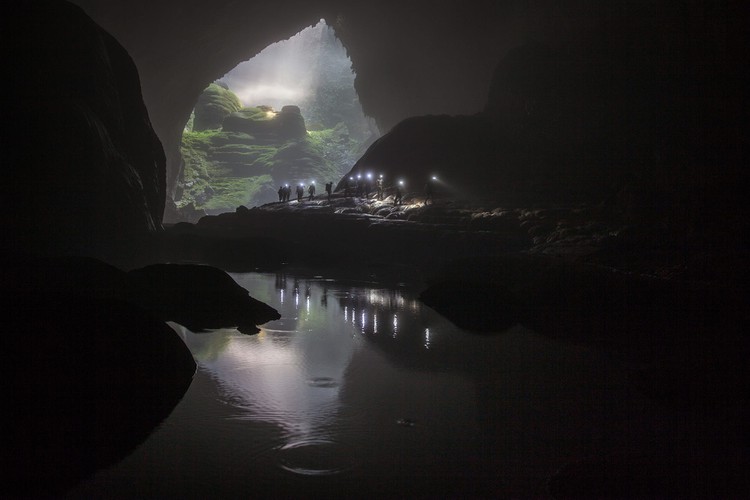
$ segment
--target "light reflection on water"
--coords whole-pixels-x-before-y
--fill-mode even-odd
[[[249,273],[232,275],[254,297],[278,309],[282,319],[263,325],[259,334],[247,337],[232,329],[197,335],[173,324],[193,353],[200,367],[191,387],[171,416],[131,457],[79,488],[72,498],[239,496],[326,496],[347,491],[371,492],[383,496],[494,496],[504,493],[525,496],[541,494],[547,477],[567,459],[605,448],[618,449],[628,432],[631,418],[624,407],[632,403],[624,370],[591,351],[558,344],[519,327],[495,336],[475,336],[460,330],[418,301],[414,292],[290,275]],[[645,442],[666,434],[658,425],[637,437]]]

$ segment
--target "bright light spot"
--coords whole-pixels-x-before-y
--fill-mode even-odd
[[[432,176],[432,180],[437,180],[437,177],[436,176]]]
[[[280,300],[281,304],[284,304],[284,297],[285,291],[286,290],[282,289],[280,291]]]
[[[425,341],[424,345],[426,349],[429,349],[430,347],[430,332],[429,328],[425,328]]]
[[[370,179],[372,178],[372,174],[371,173],[367,173],[367,178]]]
[[[266,116],[269,118],[271,118],[275,117],[276,113],[274,111],[270,111],[270,110],[266,112]]]
[[[404,185],[404,181],[402,180],[400,180],[399,183],[399,185],[403,186]]]
[[[378,327],[377,320],[377,314],[373,314],[373,333],[376,334],[377,334]]]
[[[397,336],[398,328],[398,316],[396,315],[394,315],[393,320],[393,336],[394,338]]]
[[[310,296],[306,297],[306,310],[309,315],[310,309]]]
[[[345,322],[348,322],[348,306],[345,306],[344,309],[344,316]]]
[[[361,174],[357,174],[357,179],[361,179]]]

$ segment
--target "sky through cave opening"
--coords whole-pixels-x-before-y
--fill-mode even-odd
[[[306,197],[309,185],[315,184],[319,195],[327,182],[337,183],[379,134],[374,121],[363,114],[354,85],[355,76],[345,49],[331,28],[322,19],[318,24],[303,30],[289,39],[272,44],[251,59],[240,64],[207,87],[198,100],[183,133],[181,151],[184,164],[178,183],[176,201],[179,208],[210,214],[234,211],[239,205],[256,206],[279,200],[278,189],[284,185],[304,185]]]

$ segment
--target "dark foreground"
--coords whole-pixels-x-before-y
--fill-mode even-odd
[[[628,385],[645,397],[691,415],[746,409],[749,385],[745,254],[732,248],[709,248],[684,241],[666,241],[651,229],[630,225],[612,207],[564,204],[544,206],[506,200],[502,203],[457,203],[443,199],[426,206],[421,199],[406,197],[403,205],[337,197],[330,203],[324,200],[270,205],[200,219],[196,224],[181,223],[165,229],[143,260],[171,265],[131,266],[128,272],[90,260],[12,261],[4,277],[6,297],[14,297],[10,326],[15,333],[31,329],[40,333],[33,337],[7,336],[4,349],[16,360],[34,358],[32,365],[16,364],[7,386],[12,398],[14,425],[3,456],[4,468],[17,478],[5,486],[9,493],[18,486],[28,494],[59,494],[96,470],[125,456],[168,414],[184,392],[195,366],[163,325],[169,319],[195,330],[233,326],[251,335],[257,325],[278,317],[278,313],[249,296],[220,270],[175,264],[205,264],[229,271],[309,269],[332,278],[352,278],[387,285],[408,284],[421,290],[420,300],[471,335],[498,335],[518,323],[551,338],[604,351],[629,366]],[[742,473],[749,463],[746,454],[724,455],[720,443],[710,448],[643,456],[630,451],[592,456],[568,465],[549,481],[552,496],[704,496],[708,494],[742,496],[750,490]],[[102,366],[101,360],[113,360],[111,334],[126,345],[132,328],[150,336],[155,346],[147,352],[117,349],[116,363]],[[51,407],[65,408],[65,440],[54,441],[56,424],[46,412]],[[707,488],[686,492],[683,478],[696,474]],[[98,427],[76,416],[96,413],[102,400],[111,411],[99,414]],[[130,379],[129,373],[146,361],[151,368]],[[108,429],[116,429],[121,441],[107,444]],[[92,401],[78,386],[107,398]],[[62,335],[79,340],[73,345],[58,345]],[[34,482],[29,471],[40,471],[45,480]],[[147,381],[155,376],[164,381],[157,387]],[[76,458],[66,455],[71,446],[80,452]],[[41,452],[52,442],[52,453]]]
[[[579,204],[536,205],[517,200],[504,203],[458,203],[443,199],[425,206],[421,198],[406,198],[403,205],[351,198],[273,204],[200,219],[197,224],[178,224],[166,231],[162,249],[174,259],[208,261],[225,269],[250,270],[300,265],[384,283],[416,283],[424,289],[420,299],[459,326],[477,334],[490,334],[519,323],[550,337],[602,349],[630,364],[629,382],[634,389],[656,401],[692,412],[704,412],[727,405],[746,405],[750,387],[750,370],[745,361],[750,353],[747,331],[745,251],[687,239],[666,238],[652,227],[628,224],[626,215],[607,206]],[[688,455],[638,456],[627,453],[595,457],[569,466],[549,483],[555,496],[635,496],[730,494],[749,491],[747,481],[737,472],[748,464],[745,456],[718,461],[719,448],[705,454],[698,451]],[[712,488],[687,493],[678,478],[698,469]]]

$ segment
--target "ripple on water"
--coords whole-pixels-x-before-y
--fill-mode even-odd
[[[277,462],[282,469],[296,474],[308,476],[324,476],[338,474],[353,468],[352,455],[343,445],[334,441],[322,438],[310,438],[291,442],[278,449]]]
[[[333,378],[329,377],[315,377],[307,380],[307,384],[312,387],[329,388],[334,388],[339,386],[339,383],[334,380]]]

